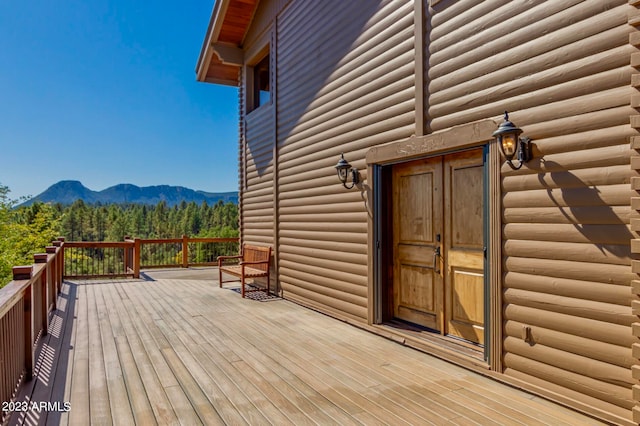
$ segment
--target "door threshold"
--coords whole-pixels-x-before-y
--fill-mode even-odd
[[[461,357],[475,365],[488,368],[488,365],[484,358],[484,346],[478,345],[468,341],[455,337],[443,335],[436,331],[428,328],[396,319],[375,326],[404,339],[401,343],[447,359],[449,354],[455,356],[455,358]]]

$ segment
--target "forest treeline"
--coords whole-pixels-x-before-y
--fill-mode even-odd
[[[194,202],[178,204],[170,208],[163,200],[154,206],[134,204],[87,205],[81,199],[66,207],[57,204],[52,206],[56,215],[60,219],[59,234],[70,241],[122,241],[125,236],[144,238],[177,238],[183,235],[194,237],[238,237],[238,210],[237,205],[220,201],[212,206],[203,203],[199,205]],[[24,208],[21,214],[27,222],[42,205],[35,204]]]
[[[91,205],[79,200],[70,205],[35,203],[29,206],[16,208],[18,201],[9,199],[9,187],[0,185],[0,288],[11,280],[13,266],[33,263],[33,254],[40,252],[56,238],[61,235],[68,241],[123,241],[125,236],[144,238],[177,238],[183,235],[194,237],[238,237],[238,208],[236,204],[219,202],[214,205],[200,204],[183,202],[170,208],[163,200],[155,205],[127,204]]]

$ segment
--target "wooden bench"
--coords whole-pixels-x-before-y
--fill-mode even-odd
[[[269,286],[270,281],[269,274],[269,268],[271,252],[271,247],[265,247],[243,244],[241,255],[235,256],[217,256],[219,272],[219,284],[221,288],[223,283],[222,276],[223,272],[240,278],[241,282],[241,292],[243,299],[245,296],[245,278],[267,277],[266,291],[268,296],[270,290]],[[240,261],[236,264],[226,265],[222,264],[224,260],[237,259]],[[249,290],[252,291],[258,291],[261,289]]]

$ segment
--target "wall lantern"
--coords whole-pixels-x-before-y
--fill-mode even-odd
[[[508,120],[508,112],[505,110],[504,120],[493,134],[507,162],[512,169],[516,170],[521,168],[524,163],[532,159],[531,147],[531,140],[527,137],[518,137],[523,131]],[[516,157],[520,164],[517,167],[513,165],[512,161]]]
[[[354,187],[359,181],[359,176],[357,168],[352,168],[350,164],[344,159],[344,155],[341,153],[341,158],[335,167],[337,171],[339,179],[345,188],[350,189]],[[347,181],[350,174],[352,182],[350,186],[347,186]]]

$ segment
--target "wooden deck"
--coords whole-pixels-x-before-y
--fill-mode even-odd
[[[35,371],[38,377],[22,388],[21,401],[50,402],[54,404],[41,410],[14,413],[10,423],[83,425],[94,424],[229,424],[274,425],[351,424],[491,424],[564,425],[601,424],[594,420],[554,404],[287,301],[242,299],[236,291],[218,288],[216,270],[209,270],[211,280],[185,279],[174,273],[160,279],[65,282],[58,310],[54,312],[48,336],[44,336]],[[70,403],[70,411],[64,412],[64,402]]]

